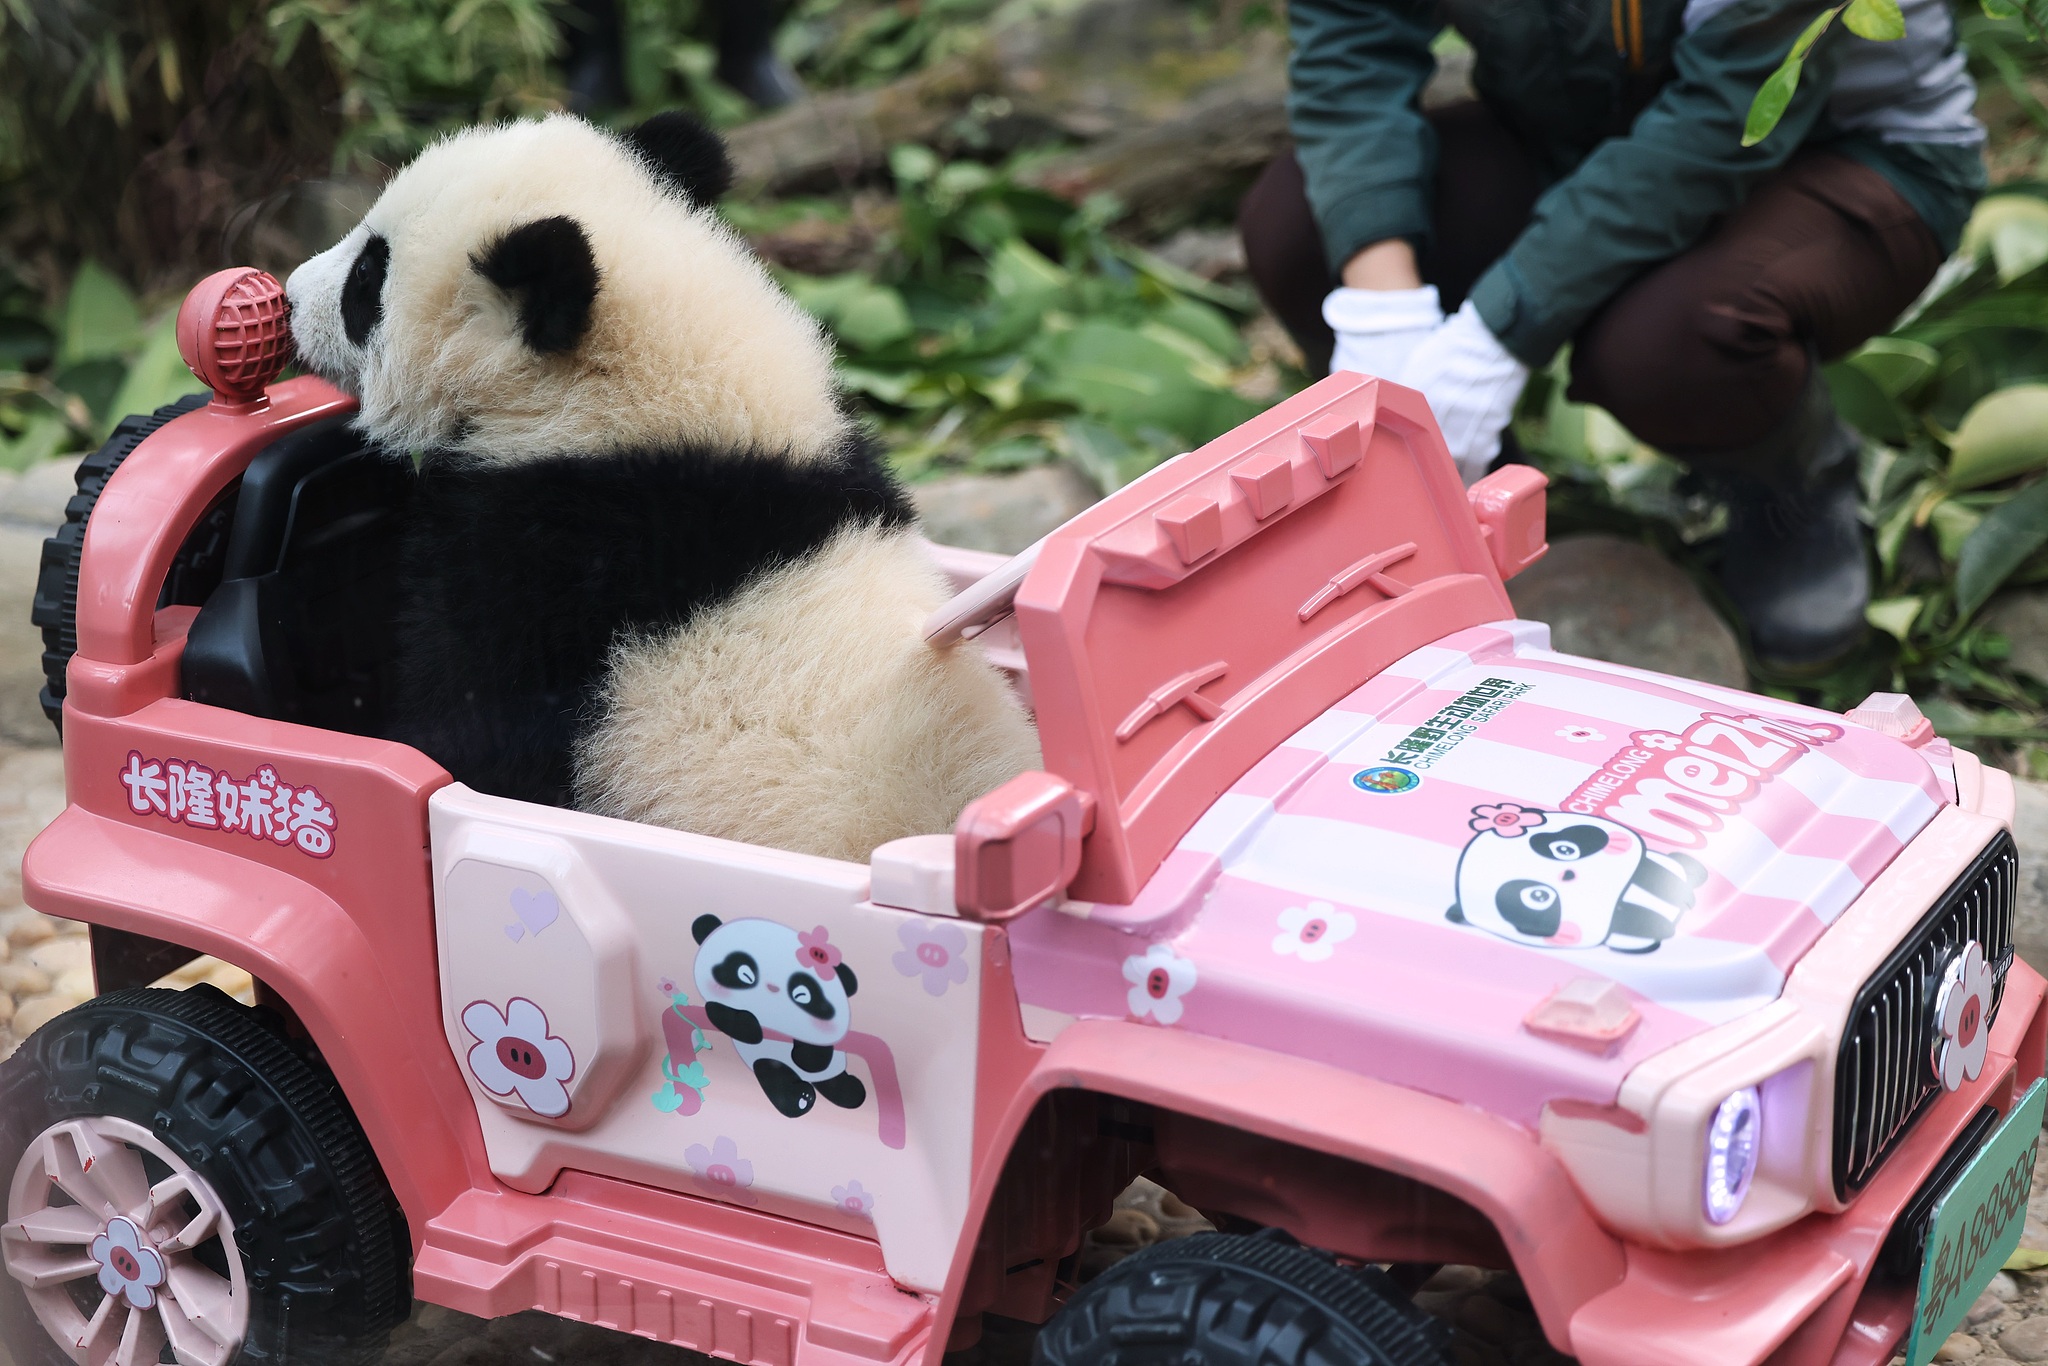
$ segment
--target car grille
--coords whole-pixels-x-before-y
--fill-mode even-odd
[[[2002,831],[1862,987],[1853,1004],[1837,1060],[1834,1118],[1833,1176],[1838,1199],[1859,1190],[1942,1089],[1931,1062],[1933,992],[1952,954],[1968,940],[1977,940],[1995,976],[1990,1022],[1995,1019],[2013,954],[2013,924],[2018,866],[2013,839]]]

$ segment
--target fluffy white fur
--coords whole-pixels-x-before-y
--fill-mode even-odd
[[[576,754],[578,805],[603,814],[863,862],[876,845],[896,837],[948,831],[966,803],[1040,760],[1035,734],[1008,686],[972,646],[937,651],[921,640],[920,623],[949,593],[914,534],[857,526],[841,532],[815,555],[772,572],[677,633],[625,643],[613,653],[606,717]]]
[[[651,442],[699,442],[814,457],[844,434],[846,421],[835,400],[831,349],[816,322],[778,289],[750,251],[709,208],[693,207],[663,188],[625,144],[579,119],[562,115],[459,132],[431,146],[392,180],[358,229],[293,272],[287,285],[297,340],[310,363],[361,398],[360,427],[397,451],[440,446],[507,460]],[[569,354],[539,355],[523,345],[515,305],[471,266],[471,255],[510,228],[557,214],[574,218],[588,233],[602,276],[588,338]],[[347,272],[372,231],[392,247],[382,322],[359,349],[344,336],[338,300]]]

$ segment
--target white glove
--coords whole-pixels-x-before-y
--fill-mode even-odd
[[[1323,302],[1323,318],[1338,335],[1330,371],[1353,371],[1370,376],[1398,379],[1413,349],[1444,322],[1436,287],[1425,286],[1410,290],[1371,290],[1345,287],[1332,291]]]
[[[1507,351],[1486,325],[1469,300],[1461,309],[1415,348],[1397,378],[1400,383],[1420,390],[1427,398],[1463,480],[1468,485],[1480,478],[1499,451],[1503,432],[1531,371]]]

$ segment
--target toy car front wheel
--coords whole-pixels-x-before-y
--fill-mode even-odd
[[[1404,1301],[1376,1271],[1355,1272],[1282,1236],[1204,1234],[1159,1245],[1124,1260],[1081,1288],[1040,1335],[1033,1366],[1445,1366],[1443,1329]]]
[[[289,1360],[351,1363],[369,1360],[411,1305],[403,1221],[357,1123],[331,1081],[249,1011],[210,987],[184,992],[141,989],[97,998],[49,1023],[0,1068],[0,1188],[5,1200],[0,1249],[0,1333],[22,1366],[149,1366],[166,1359],[190,1366]]]

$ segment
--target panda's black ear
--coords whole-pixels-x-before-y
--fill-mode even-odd
[[[711,204],[723,196],[733,183],[734,171],[722,138],[693,115],[679,110],[654,116],[623,134],[625,141],[648,162],[661,178],[694,204]]]
[[[532,350],[546,354],[572,351],[588,330],[601,277],[587,233],[574,219],[558,215],[530,222],[504,233],[471,257],[474,269],[517,301],[523,337]]]
[[[848,965],[841,963],[835,968],[835,975],[842,982],[845,993],[849,998],[858,991],[858,982],[852,969]]]
[[[716,915],[706,913],[698,917],[693,923],[692,928],[693,939],[701,945],[722,923]]]

